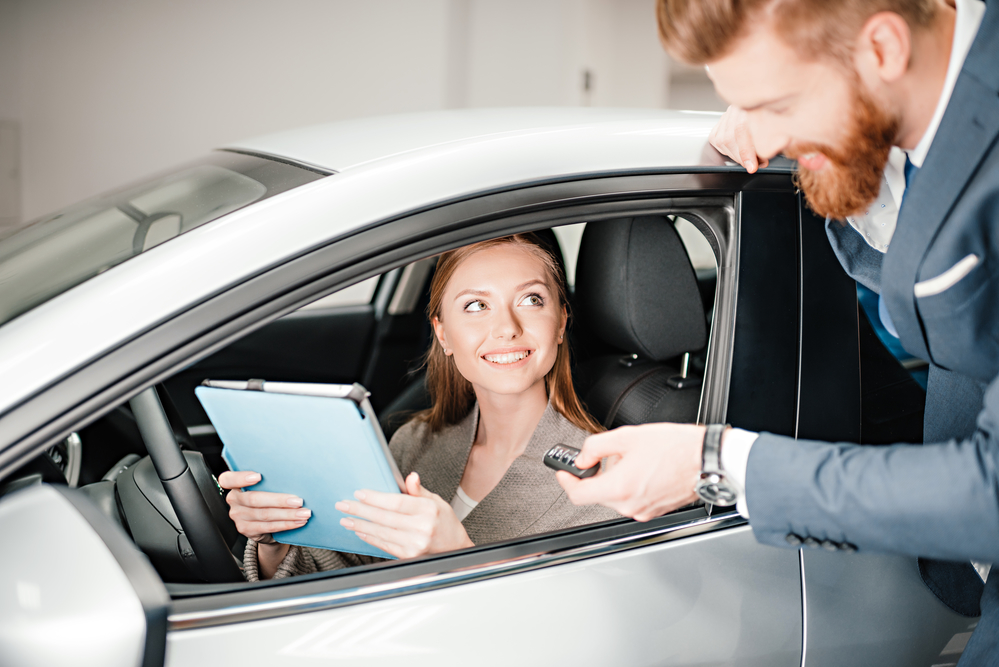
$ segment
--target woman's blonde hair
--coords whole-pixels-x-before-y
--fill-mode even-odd
[[[549,287],[558,300],[558,306],[565,308],[569,318],[565,275],[562,267],[538,236],[532,233],[523,233],[480,242],[443,253],[439,258],[431,285],[427,313],[429,320],[442,319],[442,304],[445,290],[458,266],[476,252],[499,246],[512,245],[523,248],[542,261]],[[415,418],[428,424],[432,431],[460,422],[472,408],[475,398],[471,383],[460,374],[452,356],[447,356],[435,338],[425,356],[426,383],[433,407],[416,414]],[[570,356],[567,335],[558,345],[555,363],[545,377],[545,385],[552,407],[574,425],[592,434],[604,430],[584,409],[573,387],[571,373]]]

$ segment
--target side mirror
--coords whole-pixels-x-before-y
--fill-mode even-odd
[[[5,665],[80,665],[161,667],[164,663],[169,595],[154,569],[121,528],[102,514],[81,492],[60,486],[36,485],[0,498],[0,531],[5,545],[0,550],[0,651]]]

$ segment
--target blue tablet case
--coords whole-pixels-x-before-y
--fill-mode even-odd
[[[291,493],[303,498],[304,506],[312,511],[312,516],[304,527],[273,534],[274,539],[282,543],[388,558],[393,556],[362,541],[352,532],[340,526],[339,521],[346,515],[333,507],[339,500],[352,500],[355,490],[362,489],[399,493],[398,486],[371,421],[352,399],[286,394],[199,386],[194,390],[224,445],[222,456],[232,470],[252,470],[260,473],[263,479],[252,490]]]

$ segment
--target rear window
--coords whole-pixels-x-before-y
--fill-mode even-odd
[[[35,221],[0,241],[0,325],[67,290],[149,249],[181,234],[250,204],[322,177],[326,174],[264,158],[220,151],[204,159],[143,182],[81,203]]]

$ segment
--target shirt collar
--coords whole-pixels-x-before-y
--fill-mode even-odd
[[[933,116],[924,134],[915,148],[907,152],[910,160],[914,166],[921,168],[948,104],[955,85],[968,53],[977,33],[986,9],[985,3],[981,0],[956,0],[956,17],[954,34],[948,68],[946,73],[944,85]]]

